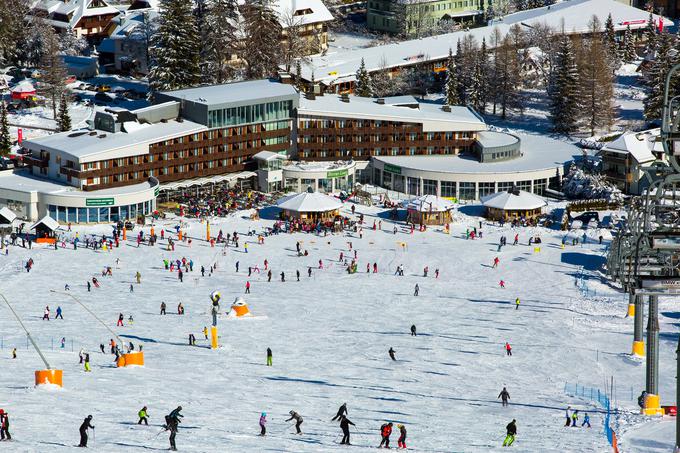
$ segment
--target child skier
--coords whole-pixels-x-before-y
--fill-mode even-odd
[[[261,429],[260,437],[261,436],[265,436],[266,434],[266,421],[267,423],[266,416],[267,416],[266,412],[262,412],[259,421],[259,425]]]
[[[398,440],[398,447],[401,448],[406,449],[407,447],[405,441],[407,436],[407,432],[405,426],[402,424],[398,424],[397,427],[399,428],[400,432],[400,436]]]
[[[149,417],[147,413],[147,406],[144,406],[138,413],[139,419],[138,424],[142,424],[143,423],[148,426],[148,419]]]

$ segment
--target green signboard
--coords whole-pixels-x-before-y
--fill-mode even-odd
[[[342,169],[344,170],[338,170],[328,171],[327,174],[327,178],[329,179],[343,177],[348,175],[348,170],[346,169]]]
[[[114,198],[90,198],[86,199],[86,206],[90,207],[91,206],[110,206],[114,205]]]
[[[401,167],[389,164],[384,164],[384,171],[396,174],[401,174]]]

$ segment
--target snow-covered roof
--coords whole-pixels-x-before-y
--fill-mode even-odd
[[[277,14],[280,24],[285,28],[292,25],[299,26],[305,26],[311,24],[323,22],[328,22],[333,20],[333,16],[321,0],[278,0],[273,3],[274,10]]]
[[[450,210],[455,207],[454,203],[446,199],[433,195],[425,195],[408,201],[407,205],[407,209],[422,212],[442,212]]]
[[[16,214],[7,207],[2,207],[4,208],[0,208],[0,218],[3,218],[7,220],[10,224],[17,218]]]
[[[49,230],[54,231],[58,229],[59,227],[59,223],[48,215],[37,221],[37,222],[30,226],[29,231],[34,229],[41,224],[48,228]]]
[[[32,9],[48,12],[48,22],[55,27],[64,28],[75,28],[83,17],[112,15],[116,16],[120,13],[117,9],[109,5],[103,0],[35,0],[32,5]],[[55,18],[55,15],[68,17],[68,22]]]
[[[89,162],[107,159],[120,158],[148,153],[148,148],[150,144],[206,130],[205,126],[185,120],[180,122],[175,120],[151,124],[139,124],[134,127],[128,127],[128,132],[118,132],[114,133],[98,131],[91,135],[89,131],[76,131],[64,132],[25,141],[24,146],[31,150],[49,150],[60,151],[76,158],[79,163]]]
[[[281,154],[268,151],[261,151],[252,156],[253,160],[268,161],[275,159],[286,159],[286,156],[285,156]]]
[[[491,25],[424,38],[410,40],[384,45],[352,50],[329,51],[324,55],[310,57],[309,62],[303,62],[301,68],[302,77],[309,81],[313,72],[317,82],[331,85],[347,78],[351,79],[358,69],[363,58],[368,72],[411,65],[421,62],[447,59],[450,48],[455,54],[457,41],[461,41],[467,36],[473,36],[479,43],[485,37],[487,46],[491,46],[494,29],[498,28],[502,35],[506,35],[513,24],[520,24],[526,31],[541,23],[553,26],[556,30],[561,28],[561,18],[565,18],[565,33],[582,33],[588,30],[588,24],[595,14],[603,25],[610,12],[616,29],[625,29],[628,24],[633,30],[646,27],[648,12],[624,4],[615,0],[571,0],[547,7],[530,10],[506,16]],[[674,25],[670,19],[663,18],[664,26]],[[659,20],[660,15],[654,17]]]
[[[36,90],[33,84],[28,80],[23,80],[19,82],[13,87],[9,90],[13,93],[32,93],[36,92]]]
[[[240,103],[257,104],[259,100],[264,100],[275,99],[283,97],[297,97],[298,93],[294,86],[281,83],[272,79],[263,79],[216,85],[206,86],[168,91],[161,92],[162,95],[168,96],[180,101],[189,101],[210,106],[235,105]]]
[[[390,98],[386,98],[384,104],[378,103],[376,99],[350,96],[348,102],[343,101],[341,96],[331,94],[317,97],[313,100],[301,96],[298,111],[299,115],[311,115],[317,117],[336,117],[377,120],[409,122],[422,124],[424,132],[433,131],[480,131],[488,129],[483,119],[470,108],[463,106],[450,106],[451,112],[442,110],[442,105],[429,103],[419,103],[414,99],[417,108],[413,108],[397,105],[401,103],[411,103],[402,97],[400,102],[396,104],[390,103]]]
[[[546,201],[540,197],[529,192],[523,191],[520,190],[514,193],[510,191],[503,191],[480,198],[486,208],[493,208],[505,210],[531,210],[540,208],[547,205]]]
[[[622,154],[629,154],[639,163],[646,163],[657,159],[652,152],[659,145],[656,141],[659,135],[659,129],[637,133],[633,132],[625,132],[616,139],[606,145],[601,151],[605,151]]]
[[[566,33],[584,33],[589,31],[589,23],[595,14],[603,27],[608,15],[611,14],[615,30],[625,30],[629,24],[631,29],[644,28],[650,12],[633,7],[617,0],[570,0],[539,8],[525,10],[507,15],[494,21],[494,23],[502,23],[508,25],[520,24],[525,27],[535,27],[539,25],[546,25],[559,31],[563,26]],[[660,19],[665,27],[673,25],[673,21],[654,14],[654,20],[658,23]]]
[[[342,202],[335,198],[318,192],[311,193],[309,192],[302,192],[304,193],[295,194],[284,197],[277,202],[278,207],[285,210],[299,212],[323,212],[332,211],[338,209],[342,206]]]

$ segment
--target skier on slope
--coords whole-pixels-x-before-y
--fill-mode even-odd
[[[510,446],[512,445],[515,439],[515,437],[517,433],[516,421],[514,418],[506,427],[506,437],[502,445],[503,447]]]
[[[348,413],[347,408],[347,403],[343,403],[339,408],[336,414],[332,419],[332,421],[335,421],[341,418],[342,416],[347,414]]]
[[[396,361],[395,354],[396,350],[395,352],[391,346],[388,352],[388,353],[390,357],[393,361]]]
[[[164,429],[170,431],[169,442],[170,440],[170,450],[175,451],[177,450],[175,441],[177,430],[178,432],[178,426],[181,421],[180,419],[184,416],[180,414],[183,407],[179,406],[175,409],[168,415],[165,418],[166,423]]]
[[[349,425],[355,426],[355,424],[349,420],[346,416],[342,415],[340,418],[340,427],[343,433],[343,437],[341,443],[347,445],[351,445],[350,440],[350,436]]]
[[[392,432],[392,426],[393,426],[392,422],[388,422],[390,423],[383,424],[380,429],[381,435],[381,440],[380,444],[378,448],[384,447],[385,448],[389,449],[389,443],[390,439],[389,439]]]
[[[511,345],[507,342],[505,343],[506,355],[508,356],[512,356],[512,349]]]
[[[303,418],[296,412],[292,410],[288,413],[292,416],[290,418],[285,421],[287,422],[292,420],[296,420],[295,421],[296,434],[302,434],[300,427],[303,422]]]
[[[91,423],[93,416],[89,414],[84,420],[79,429],[80,437],[80,442],[79,447],[87,447],[88,437],[87,430],[91,428],[93,431],[95,428]]]
[[[404,425],[402,424],[398,424],[397,427],[400,431],[400,436],[398,439],[398,447],[401,448],[406,449],[407,447],[405,442],[406,440],[407,435],[407,431]]]
[[[266,434],[266,421],[267,423],[266,416],[267,416],[266,412],[262,412],[259,421],[259,425],[261,429],[260,437],[261,436],[265,436]]]
[[[138,424],[142,424],[143,423],[148,426],[148,420],[149,416],[147,412],[147,406],[144,406],[138,413],[139,419]]]
[[[497,398],[501,398],[502,400],[502,406],[508,406],[509,404],[508,399],[509,401],[510,397],[509,393],[506,388],[507,387],[503,387],[503,389],[499,394]]]
[[[411,332],[411,336],[417,336],[416,330],[416,326],[414,325],[412,325],[410,330]]]

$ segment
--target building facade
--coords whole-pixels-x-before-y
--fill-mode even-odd
[[[112,20],[120,14],[117,9],[109,5],[103,0],[34,0],[30,14],[43,18],[59,32],[64,32],[69,29],[73,30],[78,37],[85,37],[89,40],[97,42],[111,33],[116,25]]]
[[[434,28],[439,23],[445,21],[474,21],[481,17],[486,6],[492,0],[367,0],[367,26],[371,30],[395,34],[416,35],[423,34],[426,30]]]
[[[623,192],[632,195],[639,195],[649,186],[649,182],[645,178],[645,170],[649,169],[655,161],[663,159],[664,151],[661,143],[657,141],[659,134],[659,129],[654,129],[637,133],[631,132],[626,132],[608,144],[600,150],[599,155],[602,161],[602,173],[609,182],[613,184]]]

